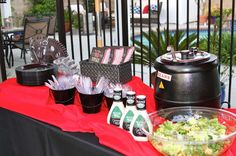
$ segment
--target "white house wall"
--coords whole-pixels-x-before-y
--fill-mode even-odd
[[[187,21],[187,0],[179,0],[179,24],[185,24]],[[196,4],[195,0],[189,0],[189,22],[192,22],[197,21],[197,2]],[[176,0],[169,0],[169,23],[176,23]],[[162,23],[166,23],[167,21],[167,4],[166,0],[162,0],[159,2],[162,2],[162,8],[160,16],[160,22]]]
[[[179,0],[179,24],[183,24],[186,23],[187,19],[187,0]],[[197,20],[197,4],[195,0],[189,0],[189,21],[192,22]],[[176,0],[169,0],[169,23],[176,23]],[[160,15],[160,23],[162,23],[162,24],[167,22],[167,0],[160,0],[161,3],[162,1],[162,7]],[[148,0],[142,0],[142,11],[147,4],[148,6]],[[140,6],[140,0],[133,0],[134,2],[134,6]],[[151,0],[150,2],[151,6],[153,4],[157,4],[157,0]]]

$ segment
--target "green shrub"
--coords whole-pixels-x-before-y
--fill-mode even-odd
[[[30,3],[31,1],[32,6],[26,13],[30,15],[39,16],[39,17],[42,16],[47,16],[56,14],[56,0],[29,0]]]
[[[160,41],[158,41],[158,32],[156,31],[151,30],[150,33],[150,37],[148,32],[143,32],[143,37],[146,38],[151,45],[151,49],[149,51],[149,45],[145,45],[138,40],[134,40],[133,42],[134,42],[136,48],[135,57],[134,56],[136,65],[137,64],[141,64],[142,63],[145,65],[153,64],[157,57],[166,53],[167,47],[167,34],[168,34],[166,30],[165,29],[164,34],[160,34]],[[178,36],[178,38],[176,32],[173,33],[169,33],[169,45],[173,45],[172,46],[175,50],[177,49],[176,45],[178,45],[178,50],[183,50],[187,48],[188,47],[192,47],[196,45],[197,34],[195,33],[189,35],[189,41],[188,39],[189,44],[187,46],[187,39],[186,35],[184,31],[179,31]],[[160,43],[158,47],[158,42]],[[158,56],[158,51],[160,52]],[[142,45],[142,49],[141,51],[141,47]]]
[[[231,34],[228,32],[224,32],[222,33],[221,48],[221,64],[229,65],[230,61],[230,57],[231,43]],[[210,35],[210,53],[212,53],[218,56],[219,50],[219,35],[217,31],[215,35],[214,33]],[[199,48],[202,50],[207,51],[208,43],[208,37],[205,37],[201,39],[201,44],[200,42]],[[236,44],[233,44],[233,63],[235,66],[236,62]],[[236,40],[236,35],[234,35],[234,43]]]
[[[82,29],[83,25],[83,17],[81,14],[79,18],[81,19],[80,20],[78,23],[78,15],[75,11],[71,11],[71,14],[69,14],[69,12],[66,8],[64,11],[64,18],[65,22],[70,22],[71,21],[72,22],[72,26],[75,28],[79,28],[79,23],[80,21],[80,26]],[[71,15],[71,19],[70,21],[70,17]]]

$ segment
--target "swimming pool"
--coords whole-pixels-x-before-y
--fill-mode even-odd
[[[202,38],[207,38],[208,36],[208,30],[206,29],[202,30],[199,30],[199,36],[200,40]],[[143,45],[148,45],[149,43],[148,39],[143,36],[143,42],[142,40]],[[135,37],[135,41],[136,40],[140,42],[141,42],[141,35],[135,35],[134,39]],[[189,33],[190,36],[192,34],[195,33],[197,34],[197,30],[190,30]],[[174,35],[175,31],[171,31],[168,33],[172,36]],[[227,30],[222,30],[222,32],[230,32]],[[187,33],[185,30],[184,33],[185,31],[185,35],[184,37],[188,36],[187,35]],[[211,31],[211,35],[213,32],[214,31]],[[162,35],[165,33],[161,32]],[[132,44],[132,40],[131,38],[131,42]]]

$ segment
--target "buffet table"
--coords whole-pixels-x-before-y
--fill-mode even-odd
[[[116,156],[120,156],[121,154],[109,148],[99,144],[97,137],[91,133],[84,133],[74,132],[72,133],[68,132],[64,132],[59,129],[55,127],[23,115],[1,108],[0,109],[0,145],[1,149],[0,152],[0,156],[68,156],[89,155],[93,155],[108,156],[112,155]]]
[[[108,111],[104,103],[100,112],[96,114],[87,114],[83,113],[78,96],[76,96],[74,104],[66,106],[59,104],[55,104],[54,100],[53,100],[48,88],[44,86],[32,87],[22,86],[16,83],[16,79],[9,79],[0,85],[0,146],[5,148],[0,149],[0,156],[12,155],[23,156],[27,155],[38,156],[54,156],[95,155],[133,155],[137,156],[148,155],[160,155],[152,146],[149,142],[136,142],[129,133],[112,125],[108,125],[106,122],[106,118]],[[153,96],[153,90],[144,84],[142,82],[138,77],[133,77],[131,82],[127,83],[138,94],[145,94],[147,98],[147,111],[152,112],[156,110],[156,108]],[[229,156],[236,155],[236,142],[224,155]],[[232,112],[236,112],[235,110],[231,109]]]

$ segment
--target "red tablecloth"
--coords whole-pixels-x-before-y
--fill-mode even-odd
[[[124,154],[124,155],[137,156],[150,155],[148,156],[156,155],[160,155],[152,146],[149,142],[138,142],[134,141],[130,134],[123,130],[112,125],[106,124],[106,119],[108,111],[104,104],[100,112],[96,114],[83,114],[79,99],[76,95],[75,104],[66,106],[59,104],[55,104],[51,96],[47,87],[42,86],[34,87],[22,86],[16,83],[16,79],[9,79],[1,84],[0,85],[0,107],[23,114],[30,117],[42,121],[60,128],[64,131],[77,132],[87,132],[94,133],[99,139],[100,143],[109,147]],[[152,112],[156,110],[155,106],[155,102],[153,96],[153,90],[142,82],[139,78],[133,77],[132,81],[127,83],[137,94],[143,94],[147,96],[147,111]],[[224,154],[227,156],[236,156],[236,141],[231,148]],[[233,108],[229,110],[233,112],[236,112]]]

